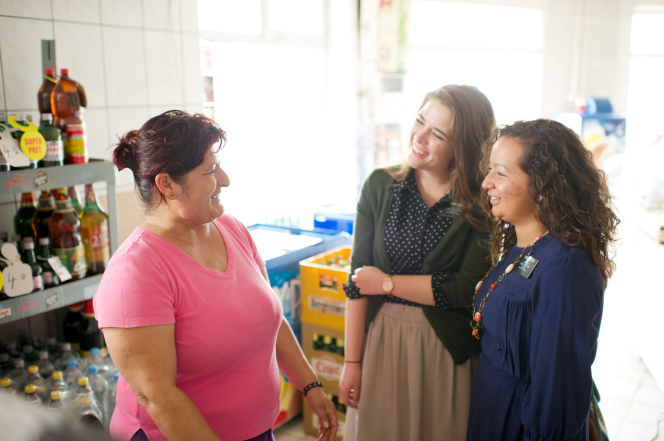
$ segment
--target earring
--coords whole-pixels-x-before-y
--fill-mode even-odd
[[[172,192],[170,196],[173,197],[173,193]]]

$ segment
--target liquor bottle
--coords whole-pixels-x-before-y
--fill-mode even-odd
[[[0,153],[0,171],[7,171],[11,170],[11,167],[9,163],[4,156],[4,155],[1,150]],[[7,124],[6,112],[0,112],[0,132],[2,132],[6,129],[5,124]]]
[[[110,251],[108,226],[109,224],[108,216],[98,204],[95,192],[92,184],[86,184],[86,199],[81,222],[81,234],[85,249],[86,258],[88,265],[88,274],[90,275],[103,273],[109,262],[110,258]]]
[[[65,145],[65,164],[73,164],[88,163],[89,159],[86,126],[83,117],[83,107],[74,113],[73,117],[67,119],[66,124],[66,128],[67,132],[66,137],[67,141]]]
[[[39,128],[39,131],[43,136],[46,142],[46,154],[43,159],[39,162],[39,167],[64,166],[64,148],[61,131],[58,127],[53,126],[53,115],[50,113],[42,113],[41,118],[41,124]]]
[[[57,82],[54,78],[55,76],[55,70],[51,68],[47,68],[45,71],[44,80],[38,92],[37,99],[38,104],[38,108],[41,114],[51,114],[51,95],[54,88]]]
[[[56,204],[56,209],[49,223],[51,245],[56,256],[58,256],[64,265],[72,275],[72,280],[78,280],[85,277],[87,270],[87,264],[85,258],[85,252],[80,233],[81,222],[73,209],[71,201],[64,191],[60,190]]]
[[[42,190],[37,202],[37,207],[32,219],[32,226],[38,240],[50,237],[49,223],[55,209],[55,199],[48,191]]]
[[[81,203],[80,204],[80,199],[79,194],[75,186],[70,186],[67,190],[67,194],[71,201],[73,207],[80,220],[83,213],[83,207]]]
[[[44,288],[50,288],[59,285],[60,283],[59,277],[57,275],[53,270],[48,260],[51,256],[50,249],[50,239],[47,237],[43,237],[39,239],[39,246],[38,260],[42,267],[42,277],[44,281]]]
[[[29,265],[32,271],[33,285],[33,292],[45,289],[44,288],[44,283],[42,274],[43,270],[41,265],[37,261],[34,248],[34,242],[33,238],[27,237],[23,239],[24,248],[23,262],[28,265]]]
[[[14,218],[15,233],[24,239],[28,237],[33,238],[35,237],[35,232],[33,228],[32,221],[33,216],[37,210],[34,195],[32,192],[22,193],[21,201],[21,205]]]

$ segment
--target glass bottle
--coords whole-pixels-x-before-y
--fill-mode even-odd
[[[86,184],[86,199],[81,222],[81,234],[86,253],[86,259],[88,263],[88,275],[103,273],[110,259],[109,229],[108,227],[109,223],[108,216],[99,205],[92,184]]]
[[[88,163],[89,159],[86,126],[83,117],[83,108],[81,108],[75,112],[73,117],[67,119],[66,127],[67,133],[67,142],[65,146],[65,164],[73,164]]]
[[[32,219],[37,209],[33,192],[24,192],[21,197],[21,205],[14,218],[15,233],[22,238],[30,237],[34,239],[35,235],[32,223]]]
[[[37,238],[40,239],[45,237],[50,238],[49,222],[55,210],[55,200],[51,194],[43,189],[37,201],[37,207],[32,219],[32,226]]]
[[[38,104],[38,108],[41,114],[51,114],[51,95],[54,88],[57,82],[54,78],[55,76],[55,69],[47,68],[45,71],[44,80],[38,92],[37,99]]]
[[[85,257],[85,249],[80,235],[81,221],[75,213],[69,198],[61,189],[56,204],[56,209],[49,223],[51,245],[56,256],[58,256],[64,265],[72,275],[72,280],[78,280],[85,277],[87,270],[87,265]]]
[[[43,159],[39,162],[39,167],[64,166],[64,148],[61,131],[58,127],[53,126],[53,115],[50,113],[42,113],[41,118],[41,124],[39,128],[39,131],[43,136],[46,142],[46,154]]]
[[[42,274],[43,270],[41,265],[37,261],[34,248],[34,243],[33,238],[29,237],[25,237],[23,241],[24,247],[23,262],[28,265],[29,265],[32,271],[33,285],[33,292],[45,289],[44,288],[44,282]]]
[[[83,213],[83,207],[80,202],[80,198],[77,190],[75,186],[71,186],[67,188],[67,193],[72,203],[72,205],[77,215],[81,218]]]
[[[50,239],[47,237],[43,237],[39,239],[39,244],[38,261],[41,265],[42,269],[42,275],[44,282],[44,288],[50,288],[60,284],[59,278],[52,268],[48,260],[48,259],[52,257],[50,251]]]

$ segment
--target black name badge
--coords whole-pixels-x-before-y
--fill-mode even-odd
[[[515,267],[515,271],[519,274],[528,279],[539,262],[539,260],[531,256],[527,255],[522,258]]]

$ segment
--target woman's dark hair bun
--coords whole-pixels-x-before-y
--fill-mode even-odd
[[[126,168],[131,169],[133,173],[136,171],[136,160],[134,154],[134,147],[138,134],[138,130],[132,130],[123,135],[119,140],[116,148],[113,153],[113,163],[118,169],[120,171]]]

